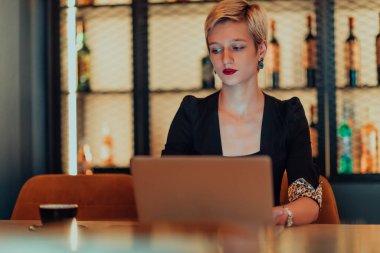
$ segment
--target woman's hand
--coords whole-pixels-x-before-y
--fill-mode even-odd
[[[277,225],[285,225],[286,220],[287,218],[287,214],[282,206],[276,206],[272,208],[272,214],[273,220],[276,226]]]
[[[289,203],[284,206],[291,210],[293,219],[293,225],[298,225],[309,224],[317,220],[319,213],[319,207],[316,201],[315,201],[310,198],[306,197],[302,197]],[[285,225],[287,221],[288,215],[283,206],[276,206],[272,208],[272,214],[275,225]]]

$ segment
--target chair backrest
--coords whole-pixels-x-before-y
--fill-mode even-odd
[[[335,197],[331,186],[327,179],[323,176],[319,176],[319,182],[322,182],[322,206],[320,210],[318,219],[314,223],[321,224],[340,224],[340,220],[338,210],[336,203]],[[284,175],[282,181],[280,196],[280,203],[281,205],[289,203],[288,196],[288,181],[286,172]]]
[[[124,174],[112,174],[82,175],[73,176],[60,174],[58,175],[41,175],[30,178],[23,186],[20,191],[11,218],[13,220],[39,220],[39,205],[46,203],[58,203],[62,204],[69,203],[73,203],[78,204],[77,220],[137,220],[137,213],[136,209],[131,176]]]

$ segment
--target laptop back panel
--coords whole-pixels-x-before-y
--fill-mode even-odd
[[[143,221],[197,221],[230,222],[249,224],[272,224],[273,193],[270,157],[263,156],[236,158],[210,157],[188,157],[174,156],[161,158],[143,157],[136,157],[131,160],[131,166],[139,219]]]

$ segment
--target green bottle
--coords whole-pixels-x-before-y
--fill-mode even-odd
[[[352,148],[352,130],[350,126],[347,121],[348,115],[348,109],[345,105],[344,109],[342,122],[339,127],[338,132],[340,147],[341,148],[340,165],[338,171],[339,174],[351,174],[353,169]]]
[[[215,89],[215,81],[213,69],[214,69],[211,61],[208,55],[206,55],[201,59],[202,73],[202,88],[205,89]]]
[[[77,62],[78,64],[77,68],[78,74],[78,79],[77,92],[90,92],[90,69],[91,59],[90,50],[87,44],[87,38],[85,28],[85,22],[83,18],[77,18]]]

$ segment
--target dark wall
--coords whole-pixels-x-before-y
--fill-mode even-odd
[[[369,223],[380,224],[380,184],[376,183],[342,183],[332,183],[332,185],[337,203],[340,216],[342,223]]]
[[[0,219],[6,219],[10,217],[19,189],[26,180],[33,175],[45,172],[45,105],[44,94],[45,86],[43,65],[44,61],[44,13],[43,0],[2,0],[0,11],[0,144]]]

